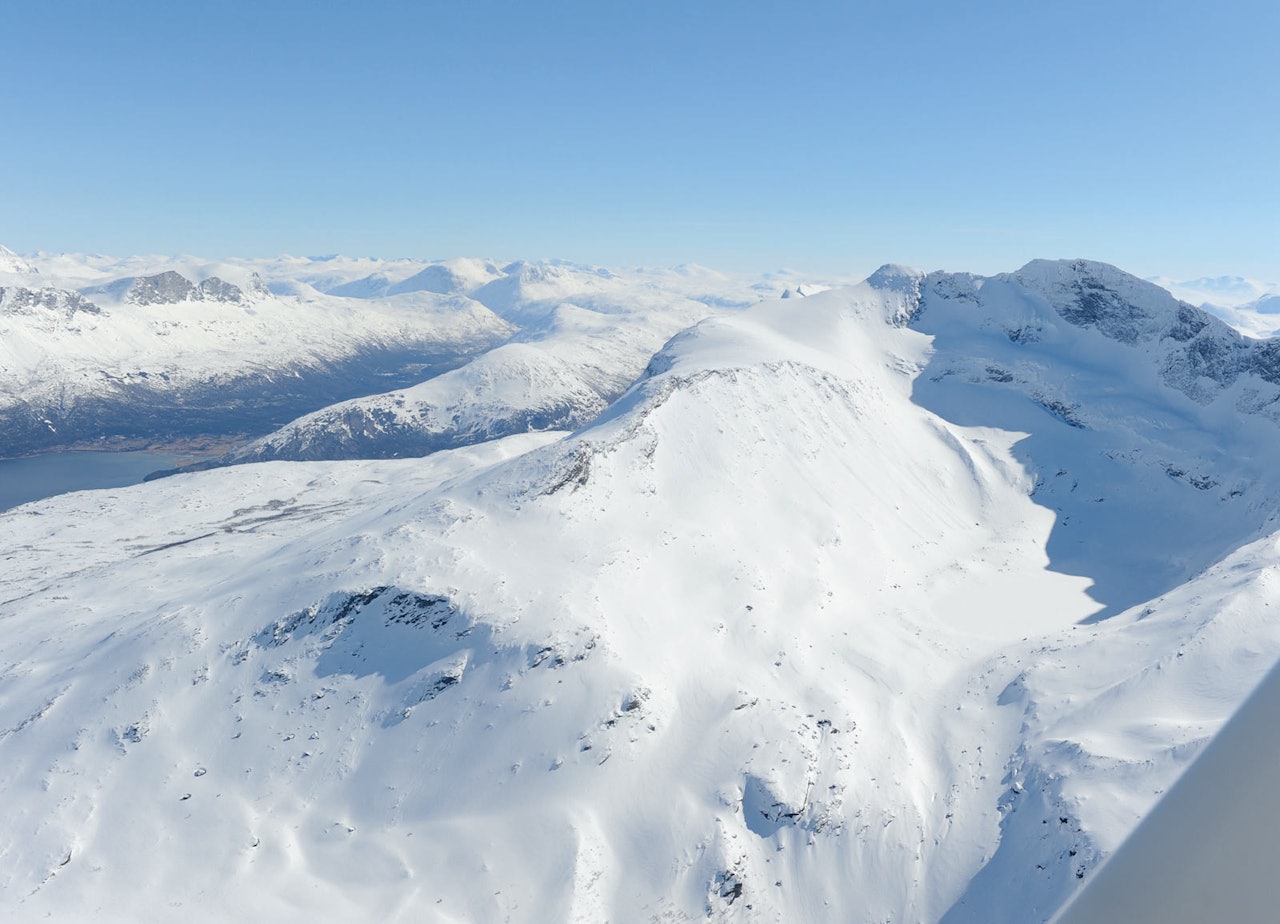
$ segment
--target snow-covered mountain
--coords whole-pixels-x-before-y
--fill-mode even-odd
[[[15,455],[109,438],[165,439],[195,434],[241,434],[267,431],[301,412],[394,384],[409,384],[509,338],[514,328],[470,299],[418,293],[372,303],[319,296],[277,297],[254,277],[239,285],[211,275],[197,282],[172,270],[89,288],[88,296],[70,289],[5,287],[0,293],[0,423],[5,433],[4,455]]]
[[[1170,294],[1100,263],[1041,262],[992,278],[885,267],[862,284],[712,314],[670,338],[624,393],[573,433],[542,429],[410,459],[239,465],[118,490],[66,495],[0,514],[0,800],[0,901],[9,917],[340,920],[1038,921],[1052,916],[1136,824],[1280,655],[1275,514],[1280,500],[1277,346],[1247,339]],[[457,435],[540,394],[595,393],[621,366],[581,358],[608,343],[613,281],[521,273],[485,303],[524,324],[528,338],[405,392],[405,408],[435,409]],[[573,298],[537,298],[540,285],[578,286]],[[381,399],[345,406],[370,415]]]
[[[0,245],[0,279],[8,277],[30,277],[39,275],[39,269],[34,263],[20,256],[6,247]]]
[[[508,264],[470,258],[430,262],[335,258],[207,261],[192,257],[109,257],[38,254],[29,259],[0,254],[0,424],[7,434],[0,455],[19,455],[56,448],[171,442],[194,436],[244,439],[265,434],[295,418],[341,402],[418,384],[507,340],[544,341],[549,363],[566,362],[606,402],[621,392],[670,333],[718,310],[745,307],[799,279],[787,274],[756,281],[735,280],[704,269],[610,271],[566,263]],[[310,445],[331,444],[338,455],[386,455],[466,442],[460,436],[437,439],[428,408],[388,420],[401,406],[400,397],[374,401],[368,410],[384,423],[375,425],[365,410],[345,409],[336,425],[343,431],[394,431],[402,445],[362,448],[319,434],[305,438]],[[545,418],[536,405],[560,399],[530,396],[510,409],[508,429],[525,429],[524,417]],[[495,421],[491,435],[506,431]]]
[[[706,316],[725,310],[669,293],[658,299],[646,288],[623,287],[603,307],[583,308],[544,292],[537,304],[538,322],[513,341],[485,353],[461,367],[406,389],[341,402],[304,416],[267,435],[218,457],[200,462],[188,471],[256,461],[409,457],[533,430],[578,428],[592,419],[643,371],[652,354],[673,334]]]

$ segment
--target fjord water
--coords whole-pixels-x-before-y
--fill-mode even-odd
[[[126,486],[142,482],[147,474],[158,470],[171,468],[192,461],[191,455],[151,451],[111,451],[91,450],[58,452],[20,459],[0,460],[0,512],[33,501],[73,491]]]

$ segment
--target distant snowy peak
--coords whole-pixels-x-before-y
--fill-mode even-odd
[[[77,292],[48,287],[36,289],[11,286],[0,288],[0,316],[11,316],[49,314],[71,318],[75,313],[100,314],[100,308]]]
[[[1275,315],[1280,314],[1280,294],[1269,294],[1245,306],[1246,309],[1264,315]]]
[[[1225,308],[1241,308],[1267,294],[1280,291],[1280,285],[1233,275],[1213,276],[1184,281],[1177,281],[1163,277],[1153,277],[1148,280],[1166,289],[1179,299],[1196,304],[1206,303]]]
[[[867,285],[883,294],[887,311],[886,320],[898,327],[907,324],[918,314],[921,297],[921,286],[927,277],[923,272],[917,269],[896,264],[885,264],[875,271],[866,281]]]
[[[1130,344],[1170,336],[1180,340],[1188,339],[1208,324],[1208,317],[1198,309],[1179,301],[1164,289],[1105,263],[1078,259],[1074,260],[1034,260],[1016,272],[996,279],[1011,279],[1028,291],[1044,296],[1064,320],[1081,327],[1094,327],[1111,339]]]
[[[414,291],[427,291],[439,294],[451,294],[470,293],[503,276],[503,272],[493,263],[485,260],[461,258],[432,264],[420,272],[391,287],[387,294],[397,294]]]
[[[407,267],[398,265],[328,289],[328,294],[358,298],[377,298],[422,291],[444,295],[469,294],[487,284],[504,276],[504,271],[491,261],[471,258],[457,258],[431,263],[423,267],[419,264]]]
[[[1278,419],[1273,403],[1280,383],[1280,341],[1247,339],[1215,316],[1173,297],[1165,289],[1104,263],[1084,260],[1034,260],[1016,272],[987,278],[962,274],[932,273],[923,283],[922,313],[942,311],[969,324],[999,325],[1010,342],[1026,345],[1045,340],[1067,342],[1060,321],[1147,354],[1160,380],[1202,405],[1211,404],[1240,381],[1245,387],[1236,397],[1238,409]],[[1082,342],[1075,349],[1096,350]]]
[[[194,283],[175,271],[166,271],[158,274],[136,278],[128,289],[126,300],[131,304],[142,306],[198,301],[244,304],[251,300],[268,296],[269,292],[256,273],[251,277],[252,281],[248,295],[241,287],[212,275],[199,283]]]
[[[0,244],[0,273],[19,275],[39,275],[39,270],[35,265],[6,247]]]
[[[502,275],[475,290],[473,297],[500,315],[527,323],[544,320],[558,303],[595,296],[611,290],[618,277],[607,269],[563,263],[532,263],[520,261],[501,267]]]

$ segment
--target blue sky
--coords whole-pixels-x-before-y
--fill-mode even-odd
[[[987,272],[1014,268],[1032,257],[1092,256],[1145,275],[1243,274],[1280,281],[1280,68],[1275,57],[1280,5],[1271,0],[1207,3],[853,2],[405,2],[43,2],[8,5],[0,73],[6,88],[0,144],[0,241],[15,249],[257,256],[338,252],[389,257],[556,257],[613,265],[698,262],[723,268],[861,272],[887,261]]]

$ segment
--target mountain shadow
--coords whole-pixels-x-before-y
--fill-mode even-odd
[[[950,423],[968,427],[989,427],[1026,434],[1012,449],[1034,481],[1031,498],[1056,514],[1046,547],[1051,570],[1092,579],[1089,594],[1101,607],[1087,622],[1107,618],[1170,590],[1259,535],[1274,519],[1280,480],[1272,461],[1280,450],[1280,371],[1274,361],[1280,342],[1248,340],[1213,317],[1174,298],[1165,291],[1107,265],[1078,261],[1035,261],[1017,272],[988,278],[939,273],[917,278],[920,296],[909,326],[933,337],[933,352],[913,388],[912,400]]]

